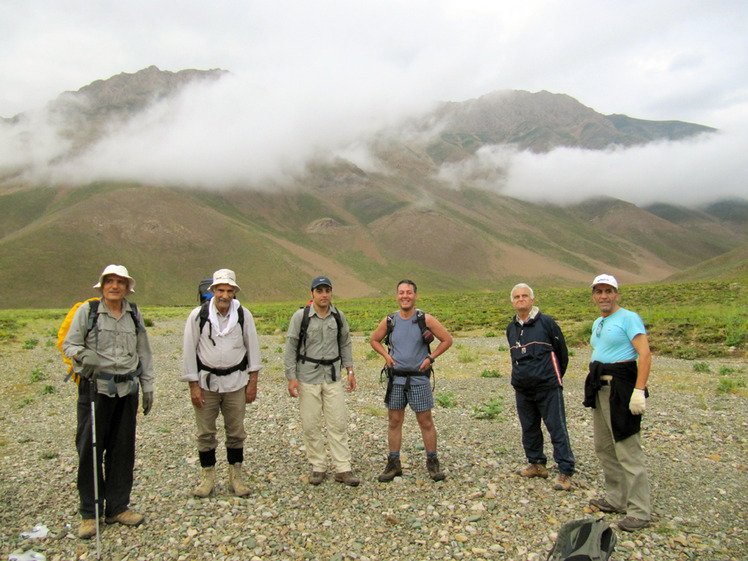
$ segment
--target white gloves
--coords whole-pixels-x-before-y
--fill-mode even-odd
[[[634,389],[630,399],[629,406],[630,412],[634,415],[641,415],[645,412],[646,406],[645,390],[641,389]]]

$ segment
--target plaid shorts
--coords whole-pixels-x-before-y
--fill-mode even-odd
[[[406,404],[410,404],[411,409],[415,412],[420,412],[430,410],[434,408],[433,396],[430,384],[411,385],[406,392],[404,384],[394,384],[387,405],[388,409],[397,410],[405,408]]]

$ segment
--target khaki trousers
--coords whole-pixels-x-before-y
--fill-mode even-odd
[[[233,392],[221,393],[203,390],[204,404],[202,409],[194,408],[197,427],[197,435],[198,451],[203,452],[216,449],[218,445],[216,422],[219,412],[223,414],[226,436],[226,448],[243,448],[243,444],[246,438],[246,432],[244,428],[244,423],[246,403],[245,389],[242,388]]]
[[[609,400],[610,396],[610,386],[602,386],[597,395],[593,417],[595,450],[604,472],[607,501],[616,508],[627,511],[627,515],[646,520],[651,520],[651,508],[650,487],[646,470],[644,453],[641,447],[641,432],[618,442],[614,441],[611,424]]]
[[[343,385],[341,381],[331,383],[313,384],[299,383],[299,409],[307,458],[312,467],[313,471],[327,472],[327,465],[325,440],[327,440],[327,445],[334,470],[338,473],[351,470],[351,456],[348,445],[347,426],[347,411],[345,401]],[[326,439],[323,427],[323,420],[327,435]]]

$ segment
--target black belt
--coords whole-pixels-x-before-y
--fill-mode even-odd
[[[117,394],[115,385],[118,383],[123,383],[132,380],[133,384],[130,391],[130,394],[136,394],[138,391],[138,385],[137,381],[142,371],[142,366],[139,362],[136,370],[127,374],[111,374],[102,372],[98,375],[98,379],[104,380],[108,382],[108,390],[110,394]]]
[[[302,362],[302,364],[308,361],[315,364],[326,366],[331,366],[331,378],[334,383],[337,379],[334,364],[341,360],[340,355],[332,359],[317,359],[309,357],[304,355],[300,355],[298,360]]]
[[[388,380],[387,388],[385,394],[384,403],[388,404],[394,382],[395,376],[405,377],[406,381],[404,389],[406,392],[410,387],[410,378],[414,376],[422,376],[431,377],[434,368],[430,368],[426,371],[398,370],[394,368],[385,366],[382,372],[386,373]]]
[[[215,368],[204,365],[198,357],[196,357],[198,369],[209,373],[206,379],[206,385],[208,390],[210,390],[210,379],[212,375],[220,376],[227,376],[235,372],[247,369],[248,365],[248,354],[245,354],[241,362],[234,366],[226,368]]]

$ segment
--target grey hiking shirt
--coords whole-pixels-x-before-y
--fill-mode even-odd
[[[337,309],[330,303],[330,309],[324,318],[318,315],[312,304],[309,309],[310,320],[308,325],[305,343],[302,347],[301,354],[316,359],[332,359],[339,355],[344,368],[353,367],[352,346],[349,327],[344,314],[340,312],[342,332],[341,336],[340,349],[338,349],[338,327],[332,311]],[[296,352],[304,308],[296,311],[291,318],[286,338],[284,363],[287,380],[298,379],[301,383],[314,384],[328,383],[332,382],[332,367],[336,373],[336,380],[340,382],[340,361],[331,366],[317,364],[307,361],[296,361]]]
[[[145,329],[138,329],[131,315],[132,308],[127,300],[123,300],[123,311],[119,318],[115,317],[108,308],[104,300],[100,299],[96,326],[86,335],[90,305],[87,301],[77,309],[62,347],[64,354],[73,361],[74,369],[79,373],[80,367],[72,357],[85,348],[95,350],[99,356],[100,366],[103,373],[118,375],[130,374],[136,370],[140,364],[142,371],[139,378],[142,392],[153,392],[154,371],[152,353]],[[115,383],[116,395],[123,397],[131,393],[133,386],[133,380]],[[97,382],[97,391],[110,397],[116,397],[110,391],[109,381],[99,378]],[[142,317],[138,317],[142,326]]]

